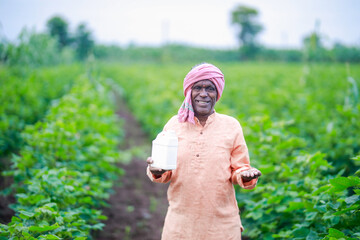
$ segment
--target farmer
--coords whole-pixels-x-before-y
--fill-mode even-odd
[[[168,189],[168,197],[169,205],[162,234],[162,240],[216,240],[220,239],[229,240],[240,240],[243,229],[241,222],[233,184],[238,184],[244,189],[254,189],[261,172],[250,166],[248,150],[244,138],[241,126],[237,120],[229,116],[215,112],[214,108],[215,104],[221,97],[225,83],[223,73],[212,64],[204,63],[193,68],[186,76],[183,83],[185,99],[176,116],[172,117],[164,127],[164,131],[174,130],[178,137],[178,149],[177,166],[175,170],[166,170],[155,168],[150,165],[153,161],[150,156],[147,160],[147,174],[152,182],[163,183],[171,182]]]

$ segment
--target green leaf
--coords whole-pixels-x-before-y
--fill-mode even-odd
[[[107,216],[103,215],[99,215],[98,218],[100,220],[106,220],[109,218]]]
[[[287,208],[285,205],[279,205],[275,207],[275,211],[281,213],[282,212],[286,212]]]
[[[277,234],[273,234],[272,237],[275,238],[279,238],[288,239],[291,235],[292,231],[281,231]],[[261,233],[256,234],[258,235]]]
[[[8,229],[10,227],[4,224],[1,224],[0,222],[0,228],[4,229]]]
[[[265,174],[271,173],[275,171],[275,166],[273,165],[268,165],[270,166],[262,167],[261,166],[261,171],[264,175]]]
[[[52,234],[47,234],[49,235],[43,235],[39,236],[47,240],[54,240],[63,239],[57,236]]]
[[[29,198],[28,197],[28,195],[23,193],[19,193],[15,195],[17,199]]]
[[[311,221],[316,217],[318,213],[316,212],[308,212],[307,211],[305,220],[307,221]]]
[[[307,237],[309,233],[309,229],[307,228],[302,227],[302,228],[295,229],[292,233],[294,237],[299,238],[303,238]]]
[[[312,193],[313,196],[316,196],[320,194],[318,193],[322,193],[327,191],[331,186],[332,185],[325,185],[323,186],[322,186]]]
[[[359,204],[355,204],[351,206],[351,207],[343,209],[344,210],[339,211],[334,213],[333,215],[338,216],[345,213],[350,212],[354,210],[358,210],[360,207],[360,205]]]
[[[34,216],[35,214],[35,213],[27,211],[22,211],[24,210],[18,212],[21,214],[19,216],[21,217],[19,218],[28,219]]]
[[[105,224],[101,223],[98,223],[91,226],[92,229],[102,230],[102,228],[103,228]]]
[[[327,207],[335,210],[338,210],[339,206],[340,208],[341,203],[339,202],[334,203],[330,202],[329,201],[326,205]]]
[[[24,239],[29,239],[31,236],[28,232],[24,231],[22,231],[22,235],[26,238]]]
[[[286,211],[286,212],[290,212],[296,210],[305,208],[304,207],[304,203],[302,202],[289,202],[289,207]]]
[[[318,234],[316,233],[318,232],[316,232],[312,230],[311,230],[308,235],[307,234],[306,240],[318,240],[319,238]]]
[[[315,206],[315,209],[319,210],[320,212],[324,213],[328,210],[326,210],[326,205],[317,205],[319,206]]]
[[[48,225],[42,226],[31,226],[29,229],[30,231],[40,233],[38,232],[50,231],[58,228],[59,227],[58,223],[56,223],[50,226]]]
[[[351,205],[355,203],[360,200],[360,196],[358,195],[352,195],[354,196],[347,197],[345,200],[345,201],[347,205]]]
[[[336,191],[342,191],[348,188],[349,187],[353,186],[353,182],[349,179],[345,177],[336,177],[338,178],[330,179],[330,184],[334,186],[336,189]]]
[[[57,204],[53,202],[51,202],[46,204],[43,206],[51,207],[49,208],[56,209],[57,208]]]
[[[260,219],[263,215],[264,214],[260,211],[252,211],[254,212],[249,212],[251,213],[247,214],[247,217],[252,218],[255,220]]]
[[[360,178],[355,176],[349,176],[348,178],[351,182],[353,187],[354,186],[360,187]]]
[[[20,223],[21,221],[21,219],[15,216],[14,215],[11,219],[11,223]]]
[[[345,237],[345,234],[342,232],[336,229],[332,228],[330,228],[329,231],[329,235],[330,237],[341,238]]]

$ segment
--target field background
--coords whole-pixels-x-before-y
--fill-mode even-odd
[[[256,190],[251,192],[238,189],[237,193],[239,207],[243,209],[244,223],[249,230],[244,233],[256,239],[289,238],[298,238],[317,239],[323,236],[320,232],[326,228],[343,225],[348,220],[352,230],[358,215],[358,197],[350,192],[341,192],[347,186],[360,183],[358,177],[353,177],[359,166],[358,157],[360,141],[356,134],[360,131],[358,90],[359,66],[355,64],[295,64],[273,63],[235,63],[229,64],[219,63],[218,66],[223,70],[226,80],[226,85],[223,97],[216,105],[216,111],[234,116],[242,122],[253,165],[260,168],[264,173]],[[104,65],[103,70],[124,88],[125,98],[137,119],[142,123],[144,130],[154,138],[168,119],[177,112],[183,98],[182,93],[181,80],[190,68],[183,65],[136,65],[132,66]],[[336,189],[335,176],[350,176],[352,183],[344,183],[343,188]],[[353,203],[347,196],[352,194]],[[339,178],[343,181],[348,178]],[[348,200],[339,200],[343,197]]]
[[[264,172],[255,191],[236,189],[246,236],[256,239],[289,238],[316,239],[337,234],[356,237],[358,225],[359,181],[358,174],[360,142],[359,100],[360,68],[358,64],[342,63],[338,64],[308,63],[215,63],[225,73],[226,85],[223,96],[216,106],[216,111],[234,116],[241,122],[250,152],[252,165]],[[46,199],[40,188],[34,198],[34,182],[39,174],[57,174],[47,171],[65,171],[63,167],[99,176],[102,181],[110,176],[102,175],[114,171],[108,164],[129,161],[122,154],[109,152],[107,141],[123,138],[123,130],[119,130],[120,124],[115,128],[109,129],[101,125],[112,123],[104,116],[112,114],[110,110],[96,110],[104,107],[103,101],[114,104],[112,88],[123,99],[148,136],[148,145],[171,116],[176,113],[183,100],[182,80],[193,64],[154,64],[148,63],[128,64],[91,61],[84,64],[31,69],[19,73],[19,68],[3,66],[0,70],[3,89],[2,102],[2,140],[4,152],[16,151],[10,168],[4,159],[5,176],[12,175],[16,183],[12,190],[17,192],[17,203],[13,209],[20,214],[16,221],[14,217],[8,226],[25,225],[29,234],[39,231],[38,236],[52,235],[65,237],[58,228],[63,227],[65,232],[68,225],[60,225],[57,217],[46,220],[48,228],[35,229],[39,220],[38,211],[44,204],[63,215],[58,198],[35,203],[35,199]],[[85,202],[90,201],[96,209],[107,195],[96,193],[84,193]],[[102,227],[92,219],[88,223],[88,230]],[[149,155],[148,148],[139,148],[136,154],[143,156]],[[96,160],[103,168],[96,171],[89,164]],[[92,146],[90,142],[98,139],[103,146]],[[109,154],[97,160],[92,154]],[[84,139],[82,144],[75,144],[76,139]],[[105,100],[92,96],[91,90]],[[68,200],[70,205],[79,205],[73,200]],[[98,204],[90,198],[100,198]],[[3,225],[3,229],[14,230]],[[85,217],[79,214],[79,221]],[[37,215],[36,220],[28,221]],[[112,178],[120,175],[118,171]],[[94,110],[99,116],[93,116]],[[89,121],[93,117],[94,125]],[[77,160],[76,164],[68,161]],[[104,191],[111,187],[106,185]],[[44,184],[40,178],[40,185]]]
[[[255,190],[245,190],[235,186],[239,209],[244,227],[243,239],[327,239],[360,239],[360,47],[336,43],[329,47],[323,43],[324,38],[317,28],[304,37],[302,49],[273,49],[259,44],[254,39],[261,28],[255,20],[250,20],[252,38],[239,39],[241,46],[237,49],[213,49],[174,43],[165,43],[160,46],[138,46],[132,43],[127,46],[105,45],[96,43],[87,24],[79,24],[74,32],[70,31],[65,20],[57,16],[48,20],[46,32],[24,29],[15,42],[0,39],[0,239],[73,239],[77,240],[92,239],[156,240],[160,238],[166,206],[166,185],[152,184],[145,175],[146,159],[150,154],[151,142],[171,117],[176,114],[184,98],[182,86],[184,77],[195,64],[209,62],[219,67],[225,75],[225,89],[222,97],[215,107],[215,111],[238,118],[242,126],[253,166],[260,169],[262,174]],[[251,8],[239,8],[247,14],[255,14]]]

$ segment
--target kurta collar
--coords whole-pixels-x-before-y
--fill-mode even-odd
[[[217,113],[216,112],[214,108],[214,112],[210,115],[206,121],[205,125],[203,126],[201,125],[199,120],[196,116],[195,118],[194,116],[195,120],[196,125],[198,125],[202,127],[206,127],[207,126],[213,122]]]

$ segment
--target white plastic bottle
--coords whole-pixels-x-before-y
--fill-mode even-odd
[[[176,169],[177,158],[178,138],[176,135],[175,131],[171,130],[167,131],[164,131],[158,134],[155,140],[152,141],[152,155],[151,155],[153,162],[151,165],[153,167],[160,168],[166,170],[171,170]]]

